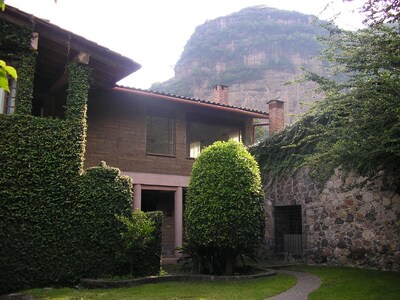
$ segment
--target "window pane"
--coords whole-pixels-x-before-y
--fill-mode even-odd
[[[6,93],[1,87],[0,90],[0,114],[4,114],[5,112],[5,105]]]
[[[171,155],[175,155],[175,123],[174,119],[164,117],[147,115],[147,152],[149,153]]]
[[[215,124],[210,124],[198,122],[190,122],[187,129],[187,153],[188,157],[192,158],[196,158],[203,147],[210,145],[216,141],[228,141],[229,139],[233,139],[237,141],[242,141],[242,131],[237,127],[227,125]]]
[[[14,79],[9,79],[9,87],[10,91],[9,93],[5,91],[2,89],[0,89],[0,113],[10,115],[14,113],[15,109],[15,105],[17,88],[17,83]]]

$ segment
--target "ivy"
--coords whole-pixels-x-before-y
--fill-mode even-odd
[[[73,63],[68,66],[69,78],[69,83],[67,99],[67,105],[66,118],[71,121],[76,129],[78,140],[77,138],[77,143],[79,143],[80,151],[79,149],[80,157],[77,167],[80,172],[82,172],[84,159],[85,147],[87,124],[86,120],[87,112],[87,101],[89,88],[90,68],[86,65],[77,63]]]
[[[89,87],[90,71],[87,66],[74,63],[68,67],[69,79],[67,102],[67,120],[35,117],[31,115],[36,53],[26,49],[27,36],[26,31],[10,31],[6,30],[7,35],[0,36],[1,50],[11,51],[9,56],[17,60],[19,73],[17,111],[12,116],[0,115],[0,130],[2,134],[0,141],[0,293],[31,287],[47,286],[51,284],[68,284],[77,283],[80,278],[122,274],[127,271],[127,264],[116,255],[121,251],[122,244],[121,233],[124,229],[121,223],[115,218],[115,214],[129,216],[132,205],[132,183],[129,178],[121,176],[118,169],[109,167],[104,163],[83,173],[83,162],[85,147],[86,121],[86,105]],[[140,263],[135,264],[135,272],[146,274],[158,274],[160,267],[162,215],[155,213],[150,216],[154,221],[156,231],[154,241],[141,252]],[[11,45],[21,51],[12,52]],[[5,28],[0,26],[0,33]]]
[[[17,96],[18,100],[16,103],[16,114],[32,114],[33,84],[34,84],[33,80],[35,72],[36,64],[36,52],[32,52],[28,55],[22,56],[19,62],[18,73],[19,77],[18,82]]]
[[[18,57],[21,53],[25,53],[30,50],[30,36],[31,32],[29,30],[19,27],[18,27],[3,20],[0,20],[0,57],[6,58]]]

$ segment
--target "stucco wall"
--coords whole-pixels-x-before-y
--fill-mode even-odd
[[[393,182],[381,173],[370,179],[349,174],[339,170],[323,185],[319,185],[309,176],[307,168],[303,168],[292,175],[274,182],[268,177],[265,184],[266,208],[268,216],[266,238],[268,251],[273,252],[274,248],[274,206],[301,205],[302,213],[303,239],[303,258],[310,263],[324,263],[351,266],[362,266],[383,269],[400,270],[400,225],[398,221],[400,217],[400,195],[395,192],[396,188]]]

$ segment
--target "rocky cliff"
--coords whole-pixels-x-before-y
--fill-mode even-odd
[[[324,66],[316,59],[322,47],[315,37],[322,34],[322,30],[318,25],[315,17],[294,12],[279,10],[263,6],[257,6],[244,9],[234,14],[208,21],[197,27],[190,39],[187,43],[181,56],[175,67],[175,77],[165,82],[153,84],[152,89],[185,96],[211,100],[213,87],[218,84],[229,85],[229,104],[267,111],[267,101],[274,99],[285,101],[286,113],[286,122],[290,124],[293,120],[292,114],[298,114],[306,109],[301,103],[316,100],[315,96],[307,92],[311,88],[311,84],[284,85],[285,82],[295,79],[301,72],[301,67],[320,72]]]

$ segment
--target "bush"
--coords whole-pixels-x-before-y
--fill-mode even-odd
[[[163,215],[161,211],[154,211],[152,212],[147,212],[145,213],[147,217],[154,225],[153,237],[139,253],[136,257],[133,274],[142,276],[155,275],[159,274],[161,263],[162,241],[162,235]]]
[[[187,247],[194,253],[198,261],[200,270],[212,273],[220,272],[224,267],[226,274],[230,275],[233,271],[233,262],[238,255],[248,253],[261,244],[264,236],[265,222],[264,203],[259,170],[257,163],[241,143],[229,141],[227,142],[217,142],[203,150],[194,163],[187,194],[185,210],[185,220]]]
[[[129,264],[130,275],[138,274],[143,275],[153,275],[158,273],[160,269],[161,245],[162,212],[157,212],[145,213],[139,210],[137,210],[128,217],[121,215],[117,215],[116,218],[124,225],[125,229],[121,234],[124,246],[120,254],[121,258]],[[145,264],[146,260],[150,262],[150,264]]]

